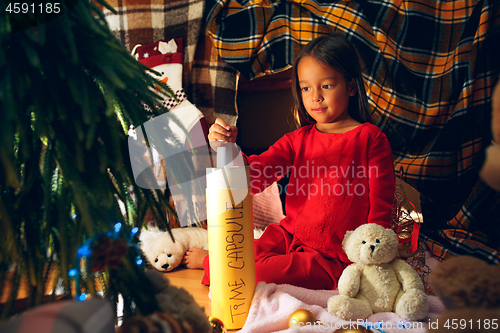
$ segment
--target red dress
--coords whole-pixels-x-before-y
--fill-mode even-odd
[[[314,289],[336,289],[339,277],[349,261],[342,248],[342,242],[345,232],[365,223],[376,223],[386,227],[390,226],[392,207],[394,197],[395,183],[392,153],[388,140],[378,127],[369,123],[365,123],[345,133],[325,133],[318,131],[314,125],[305,126],[284,136],[262,154],[249,156],[251,186],[253,193],[258,193],[288,172],[290,177],[286,192],[286,217],[277,225],[269,225],[259,240],[255,240],[256,270],[257,281],[264,281],[268,283],[289,284]],[[208,275],[208,255],[204,262],[205,276],[202,283],[209,284]]]

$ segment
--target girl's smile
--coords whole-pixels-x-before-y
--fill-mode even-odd
[[[318,108],[316,109],[316,108],[311,110],[316,113],[322,113],[326,111],[326,108]]]

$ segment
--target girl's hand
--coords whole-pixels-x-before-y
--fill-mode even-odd
[[[234,166],[247,166],[248,162],[245,157],[241,153],[239,147],[235,144],[238,130],[236,126],[231,126],[221,118],[217,118],[214,124],[209,128],[209,132],[208,137],[210,145],[213,149],[217,151],[217,148],[227,146],[229,143],[232,150],[232,153]]]
[[[217,118],[214,124],[210,127],[208,137],[211,146],[215,149],[219,146],[225,146],[228,142],[235,143],[238,131],[236,126],[231,126],[221,118]]]

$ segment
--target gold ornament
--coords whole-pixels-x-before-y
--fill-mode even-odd
[[[317,321],[315,317],[310,311],[302,309],[299,309],[294,312],[293,312],[289,318],[288,325],[289,328],[295,327],[304,326],[308,323],[312,325],[317,324],[321,324],[321,323]]]
[[[219,319],[215,317],[209,315],[208,320],[213,329],[212,333],[227,333],[227,330],[223,322]]]
[[[392,216],[392,228],[396,233],[399,239],[398,258],[408,263],[419,275],[424,285],[426,295],[434,295],[428,283],[428,277],[431,271],[430,267],[426,264],[425,251],[426,246],[422,241],[418,239],[418,235],[421,223],[420,216],[417,214],[418,219],[416,220],[411,216],[411,212],[416,212],[416,208],[411,202],[407,200],[406,194],[402,184],[403,174],[403,170],[401,166],[400,171],[399,184],[396,180],[396,188]],[[416,237],[413,233],[417,233]]]
[[[416,254],[418,246],[418,238],[421,222],[419,216],[416,221],[411,215],[412,212],[416,212],[416,208],[411,202],[407,200],[406,194],[402,183],[403,175],[403,169],[401,166],[400,171],[400,181],[396,183],[396,189],[393,203],[392,220],[392,228],[398,236],[399,243],[398,254],[398,258],[403,260],[411,257]]]

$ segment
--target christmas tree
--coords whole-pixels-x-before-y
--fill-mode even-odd
[[[119,293],[124,297],[124,316],[129,317],[136,313],[148,314],[157,310],[157,305],[145,279],[143,259],[136,243],[146,210],[150,209],[160,227],[169,228],[161,211],[170,206],[162,191],[141,188],[135,184],[127,144],[127,132],[130,125],[141,125],[152,116],[168,111],[161,107],[162,94],[172,95],[168,87],[148,74],[145,67],[135,60],[112,34],[100,10],[90,1],[62,0],[58,2],[39,1],[28,4],[0,3],[0,224],[0,273],[1,297],[7,300],[2,309],[0,321],[12,314],[12,306],[19,293],[19,286],[25,281],[30,307],[47,302],[46,290],[62,289],[65,297],[88,294],[95,296],[102,287],[104,297],[116,302]],[[98,1],[99,5],[112,9],[104,2]]]

